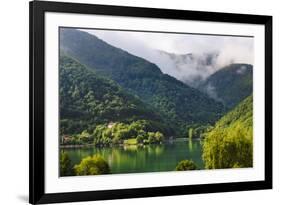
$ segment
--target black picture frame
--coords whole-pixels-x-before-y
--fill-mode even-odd
[[[272,189],[272,17],[259,15],[238,14],[207,12],[146,8],[129,7],[71,3],[36,1],[30,2],[29,13],[30,11],[30,40],[30,71],[29,75],[30,79],[30,105],[29,110],[30,120],[30,138],[29,149],[30,153],[29,178],[29,202],[32,204],[38,204],[64,202],[86,201],[97,200],[131,198],[176,195],[206,193],[268,189]],[[255,24],[264,25],[265,29],[265,131],[265,180],[261,181],[254,181],[230,183],[206,184],[176,186],[145,188],[126,189],[99,191],[73,192],[69,193],[55,193],[51,194],[45,192],[45,168],[44,161],[45,149],[44,145],[45,121],[45,72],[44,67],[45,61],[44,57],[45,21],[45,12],[79,13],[80,14],[97,14],[115,16],[146,17],[168,19],[197,20],[201,21]]]

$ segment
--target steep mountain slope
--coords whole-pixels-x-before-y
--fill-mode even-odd
[[[252,95],[244,100],[237,106],[218,121],[215,126],[211,131],[207,133],[203,143],[203,158],[205,162],[205,167],[210,169],[219,168],[252,167],[253,161],[253,99]]]
[[[217,102],[206,95],[195,89],[190,87],[176,79],[168,75],[162,73],[160,69],[155,65],[141,58],[132,55],[127,52],[112,46],[94,36],[84,32],[72,29],[60,29],[60,49],[68,55],[76,59],[88,67],[96,71],[97,73],[113,80],[132,94],[138,96],[143,101],[153,106],[156,110],[160,112],[161,116],[175,128],[184,130],[186,125],[196,123],[206,124],[214,122],[220,117],[223,110],[222,104]]]
[[[206,81],[199,86],[200,90],[206,93],[211,97],[217,100],[223,102],[226,107],[231,108],[238,104],[240,102],[246,97],[252,94],[253,88],[253,69],[252,65],[246,64],[232,64],[225,67],[216,72],[206,79]]]
[[[161,125],[162,120],[160,116],[136,97],[123,91],[122,88],[112,81],[108,80],[108,79],[97,76],[95,72],[88,69],[75,60],[65,56],[60,56],[60,62],[59,75],[60,81],[59,85],[60,103],[60,126],[61,134],[72,134],[79,133],[86,129],[94,129],[96,125],[113,121],[122,122],[131,122],[135,120],[144,119],[157,122]]]

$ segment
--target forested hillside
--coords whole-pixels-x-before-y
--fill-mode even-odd
[[[60,129],[61,135],[71,135],[80,133],[83,131],[91,132],[100,124],[107,124],[111,122],[117,122],[130,123],[137,120],[146,120],[152,123],[159,130],[166,133],[169,133],[169,126],[161,124],[163,121],[159,115],[152,108],[145,104],[138,98],[122,90],[122,88],[112,81],[102,77],[97,76],[95,72],[87,68],[69,57],[62,55],[60,58],[59,80],[60,108]]]
[[[205,167],[208,169],[224,168],[247,167],[252,167],[253,163],[253,99],[252,95],[244,100],[236,107],[217,122],[215,126],[211,131],[207,133],[205,138],[203,142],[203,159],[205,163]]]
[[[188,86],[180,81],[168,75],[163,74],[157,66],[141,58],[132,55],[127,52],[112,46],[94,36],[87,33],[73,29],[60,29],[60,49],[67,54],[93,70],[98,74],[111,79],[117,83],[128,92],[139,97],[144,102],[152,107],[161,115],[162,119],[171,125],[178,135],[186,135],[187,131],[187,126],[194,124],[209,124],[214,122],[221,117],[224,110],[223,105],[208,96],[208,95]]]

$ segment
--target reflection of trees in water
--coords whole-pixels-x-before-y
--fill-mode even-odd
[[[162,145],[153,145],[149,146],[146,146],[147,150],[148,157],[149,156],[157,156],[161,155],[164,151],[164,146]]]
[[[112,150],[112,161],[111,165],[120,172],[122,172],[123,169],[124,171],[125,172],[129,172],[126,170],[137,171],[137,167],[141,167],[145,166],[146,161],[146,157],[144,153],[143,152],[138,149],[140,149],[139,147],[134,145],[129,145],[131,146],[117,147],[113,147]]]
[[[191,159],[202,168],[201,155],[201,148],[200,141],[193,140],[189,142],[186,141],[184,142],[165,143],[160,145],[145,145],[141,146],[133,145],[122,146],[100,147],[88,147],[76,149],[66,149],[73,165],[80,163],[83,158],[97,154],[101,155],[108,163],[113,173],[151,172],[156,171],[170,171],[174,170],[178,162],[185,159]]]
[[[119,170],[126,170],[128,169],[132,171],[136,171],[146,166],[148,170],[152,168],[147,166],[147,163],[154,161],[164,153],[164,146],[162,145],[143,145],[145,146],[130,145],[121,147],[117,148],[112,148],[112,157],[110,161],[110,165]]]
[[[199,150],[200,149],[199,146],[201,146],[201,142],[198,140],[188,140],[188,153],[192,154],[193,153]]]
[[[128,152],[132,151],[130,152],[136,152],[138,149],[138,145],[124,145],[123,148],[124,151],[130,151]]]
[[[155,146],[155,155],[158,156],[162,155],[164,151],[164,146],[158,145],[160,146]]]
[[[193,144],[192,140],[187,141],[189,142],[188,145],[189,149],[189,153],[190,151],[192,154],[193,150]]]

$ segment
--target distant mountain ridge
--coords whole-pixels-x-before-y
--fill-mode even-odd
[[[60,29],[60,49],[69,56],[77,60],[91,69],[95,70],[96,73],[111,79],[117,83],[123,88],[132,94],[137,96],[144,102],[155,108],[163,118],[175,127],[180,127],[179,129],[184,130],[186,125],[196,123],[207,124],[212,123],[221,117],[224,110],[222,104],[214,100],[207,95],[199,91],[168,75],[161,72],[160,68],[144,59],[134,56],[127,52],[118,48],[112,46],[98,38],[85,32],[73,29]]]

